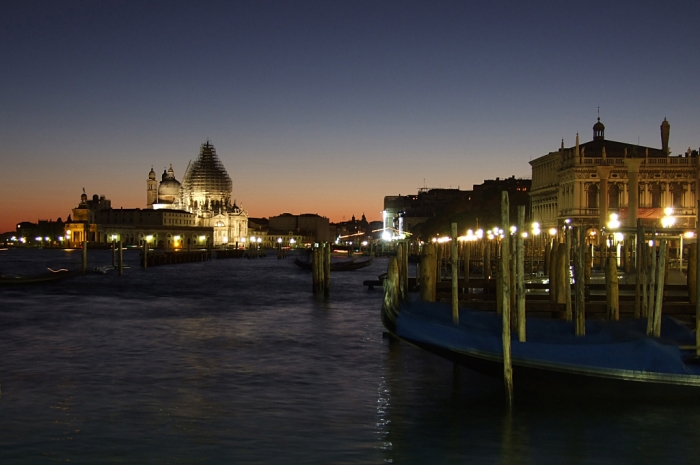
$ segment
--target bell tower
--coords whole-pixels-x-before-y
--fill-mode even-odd
[[[158,183],[156,179],[156,175],[152,167],[148,177],[147,184],[147,208],[152,209],[154,203],[157,203],[158,189]]]

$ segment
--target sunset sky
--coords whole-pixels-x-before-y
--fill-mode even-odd
[[[673,154],[700,147],[700,52],[697,23],[700,16],[700,2],[675,1],[603,2],[337,1],[56,1],[4,0],[0,10],[0,232],[14,230],[16,222],[68,217],[83,192],[105,195],[115,208],[146,208],[146,178],[152,165],[159,176],[172,163],[178,181],[207,138],[212,142],[233,181],[233,196],[253,218],[289,213],[317,213],[337,222],[365,214],[369,220],[380,219],[384,195],[414,194],[420,186],[468,189],[488,178],[531,176],[529,160],[574,142],[577,131],[583,142],[590,140],[598,109],[609,139],[660,147],[659,125],[666,116],[671,125],[670,146]]]

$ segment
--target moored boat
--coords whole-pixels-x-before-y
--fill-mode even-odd
[[[352,271],[370,266],[373,261],[373,256],[365,260],[357,260],[331,261],[330,268],[331,271]],[[303,260],[296,257],[294,263],[302,269],[311,270],[312,268],[312,262]]]
[[[65,269],[53,270],[49,268],[47,272],[26,276],[20,276],[0,275],[0,286],[9,286],[27,284],[38,284],[58,281],[64,279],[82,274],[81,270],[69,270]]]
[[[578,395],[613,398],[642,397],[656,399],[664,399],[681,397],[700,400],[700,364],[695,354],[695,333],[672,317],[663,317],[661,336],[657,338],[646,335],[646,318],[616,321],[594,320],[586,321],[586,336],[576,337],[573,321],[527,318],[527,342],[519,342],[516,332],[511,338],[513,381],[516,388],[551,394]],[[451,305],[438,302],[425,302],[413,299],[393,309],[386,299],[382,309],[382,320],[388,331],[397,337],[468,368],[493,376],[503,377],[502,317],[494,312],[460,309],[458,325],[453,323]]]

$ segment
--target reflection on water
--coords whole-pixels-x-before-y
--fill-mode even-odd
[[[226,260],[139,269],[136,252],[125,253],[131,267],[124,276],[94,274],[40,287],[0,289],[0,464],[53,462],[192,463],[479,463],[525,464],[696,463],[700,453],[696,432],[700,426],[697,407],[584,403],[572,397],[566,401],[517,397],[514,413],[506,412],[501,380],[486,378],[407,345],[383,339],[379,313],[381,290],[369,291],[360,284],[386,270],[386,260],[379,259],[367,270],[333,274],[330,300],[312,297],[309,273],[297,269],[290,259]],[[76,267],[81,255],[49,250],[0,251],[0,270],[21,274],[40,272],[44,266]],[[91,267],[110,264],[109,251],[92,251]]]

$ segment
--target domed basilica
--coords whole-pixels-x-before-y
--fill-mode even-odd
[[[196,214],[196,226],[212,227],[214,231],[214,245],[243,244],[248,233],[248,213],[231,200],[232,188],[232,181],[217,155],[213,145],[208,141],[201,145],[198,158],[188,164],[182,183],[176,180],[172,166],[163,172],[160,183],[156,180],[156,174],[151,167],[147,182],[147,208],[152,209],[164,209],[181,210]]]

